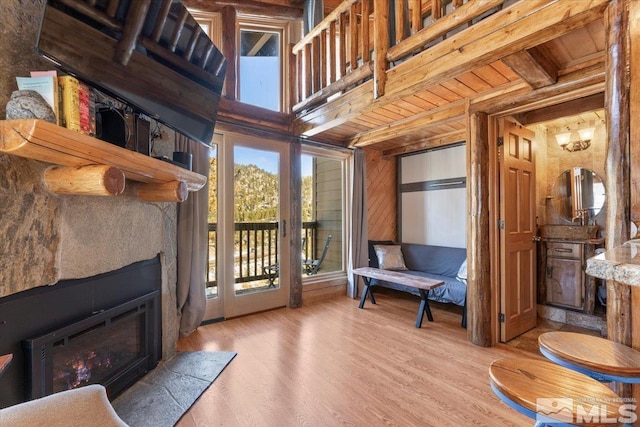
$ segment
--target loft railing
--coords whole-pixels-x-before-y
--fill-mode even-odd
[[[278,252],[278,222],[252,222],[250,223],[234,223],[234,283],[243,283],[261,280],[268,280],[269,276],[262,268],[266,266],[279,263]],[[207,275],[207,287],[217,287],[216,269],[217,251],[217,223],[208,223],[208,252]],[[315,245],[318,222],[303,222],[302,235],[305,243],[302,248],[303,258],[312,258],[316,251]]]
[[[297,114],[315,107],[336,95],[356,87],[366,81],[373,79],[373,99],[385,95],[386,71],[393,66],[447,38],[452,34],[468,28],[488,16],[502,9],[504,3],[511,0],[346,0],[293,47],[292,51],[295,61],[296,79],[293,112]]]

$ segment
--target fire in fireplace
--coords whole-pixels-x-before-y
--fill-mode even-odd
[[[0,408],[59,391],[92,383],[104,384],[111,399],[156,366],[161,356],[161,327],[160,292],[162,280],[160,259],[158,255],[153,259],[135,263],[117,270],[88,278],[61,281],[53,286],[44,286],[0,298],[0,354],[13,354],[13,360],[0,377]]]
[[[31,399],[89,384],[99,383],[105,385],[108,394],[112,399],[147,372],[155,367],[159,359],[155,337],[159,302],[159,291],[154,292],[38,337],[25,340],[25,348],[27,367],[27,396]]]

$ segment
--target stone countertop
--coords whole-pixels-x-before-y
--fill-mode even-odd
[[[613,280],[620,283],[632,286],[640,286],[640,240],[636,239],[627,242],[620,246],[588,259],[585,272],[590,275],[599,278],[609,280]]]
[[[542,237],[541,236],[541,241],[549,242],[570,243],[588,244],[595,245],[601,245],[605,243],[605,238],[591,238],[587,239],[569,238]]]

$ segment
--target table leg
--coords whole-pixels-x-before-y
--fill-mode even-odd
[[[424,313],[426,313],[429,321],[433,323],[433,318],[430,309],[428,301],[428,296],[429,290],[419,289],[421,300],[418,315],[416,322],[416,328],[421,328]]]
[[[361,310],[364,306],[365,301],[367,297],[368,294],[369,296],[372,304],[376,304],[375,298],[374,298],[372,286],[370,284],[371,279],[364,276],[362,276],[364,284],[364,287],[362,295],[360,301],[359,307]]]

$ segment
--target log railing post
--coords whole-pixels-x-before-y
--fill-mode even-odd
[[[375,55],[374,60],[374,99],[378,99],[384,95],[386,82],[386,72],[388,67],[387,54],[389,46],[389,0],[374,0],[374,51]]]

